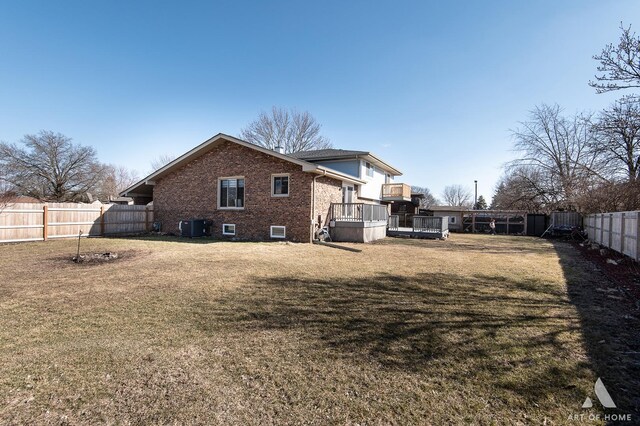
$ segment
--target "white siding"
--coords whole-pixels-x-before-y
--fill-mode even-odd
[[[360,178],[368,183],[360,186],[358,193],[358,197],[377,201],[381,201],[381,196],[382,186],[385,182],[385,171],[374,165],[374,170],[373,177],[367,176],[366,161],[360,161]],[[390,181],[393,182],[393,176]]]

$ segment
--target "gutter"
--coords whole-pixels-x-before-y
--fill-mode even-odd
[[[315,238],[314,225],[315,225],[314,221],[316,201],[315,197],[316,181],[318,178],[326,176],[326,170],[323,170],[323,175],[314,176],[312,182],[312,194],[310,220],[310,242],[314,242]]]

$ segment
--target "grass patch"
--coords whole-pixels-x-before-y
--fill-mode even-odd
[[[599,375],[583,329],[583,319],[568,290],[568,271],[581,265],[564,263],[552,243],[531,238],[454,235],[447,241],[387,239],[376,244],[356,245],[363,253],[352,253],[309,244],[216,242],[175,239],[91,239],[84,241],[82,251],[130,253],[116,262],[84,267],[59,260],[75,254],[74,240],[0,246],[0,396],[0,423],[263,424],[490,424],[567,423],[568,414],[578,413],[585,396],[593,397],[593,384]],[[617,403],[632,400],[609,389]],[[579,255],[570,251],[561,254],[570,260]]]

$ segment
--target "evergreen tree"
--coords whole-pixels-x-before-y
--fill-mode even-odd
[[[488,208],[487,203],[485,199],[481,194],[478,198],[476,203],[474,207],[475,210],[484,210]]]

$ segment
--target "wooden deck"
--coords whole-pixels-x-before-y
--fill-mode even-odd
[[[445,239],[449,236],[448,223],[448,217],[438,217],[414,216],[412,220],[414,226],[410,227],[399,227],[399,217],[396,215],[390,215],[388,223],[387,236],[398,237],[433,239]]]
[[[435,229],[429,230],[415,230],[410,227],[400,227],[393,229],[387,229],[387,236],[396,237],[414,238],[433,239],[445,239],[448,237],[449,233],[448,229],[443,231]]]

